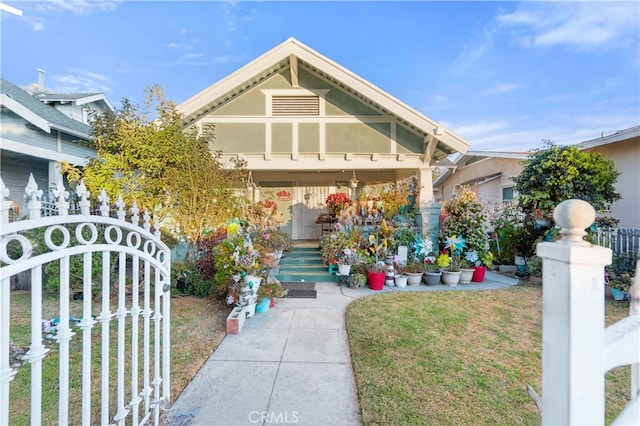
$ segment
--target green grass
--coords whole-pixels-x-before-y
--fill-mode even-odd
[[[469,292],[453,291],[385,294],[360,299],[351,304],[347,310],[346,319],[363,425],[392,425],[454,424],[458,425],[503,424],[531,425],[540,424],[541,418],[536,406],[526,393],[526,386],[530,385],[541,395],[542,290],[540,286],[521,285],[504,290]],[[607,420],[608,424],[629,400],[629,367],[607,373]],[[628,303],[607,301],[607,319],[609,323],[628,315]]]
[[[521,285],[503,290],[471,292],[452,291],[384,294],[360,299],[352,303],[347,310],[346,320],[364,425],[397,425],[452,424],[458,425],[503,424],[531,425],[540,423],[540,416],[535,405],[526,394],[525,386],[530,385],[541,394],[541,332],[542,294],[540,286]],[[225,334],[225,320],[231,308],[218,301],[191,297],[173,297],[171,310],[172,401],[176,399],[215,349]],[[23,364],[11,385],[10,424],[29,424],[30,382],[29,364]],[[57,344],[50,344],[51,350],[44,362],[43,424],[57,424]],[[607,423],[611,422],[628,401],[630,373],[626,367],[607,373]],[[25,349],[29,343],[29,292],[11,293],[11,340]],[[81,330],[75,330],[71,352],[78,362],[73,364],[70,414],[71,424],[80,424],[80,366]],[[628,302],[606,301],[607,325],[628,315]],[[94,390],[94,407],[99,407],[100,357],[93,357]],[[46,296],[42,317],[48,319],[57,316],[57,299]],[[99,323],[94,328],[94,354],[100,354]],[[111,337],[111,360],[115,361],[116,340],[114,332]],[[80,301],[72,301],[72,315],[80,316]],[[99,423],[98,410],[94,408],[93,424]],[[110,377],[116,378],[115,368],[113,363]],[[114,321],[111,326],[112,333],[118,324]]]
[[[171,397],[174,401],[215,349],[225,334],[225,320],[231,308],[218,301],[193,297],[173,297],[171,303]],[[58,424],[58,343],[49,341],[45,344],[50,350],[43,362],[43,384],[42,425]],[[25,362],[18,370],[10,388],[10,422],[17,425],[30,424],[30,401],[31,371],[30,364]],[[81,386],[82,330],[74,326],[75,335],[70,342],[70,386],[69,424],[81,424]],[[11,297],[11,325],[10,338],[17,346],[27,350],[30,343],[30,292],[12,292]],[[92,331],[92,424],[100,424],[101,372],[101,323],[97,322]],[[117,318],[113,317],[110,327],[110,399],[111,417],[115,414],[117,373]],[[51,319],[58,315],[58,299],[50,295],[43,298],[43,319]],[[125,383],[129,385],[131,374],[131,344],[126,342]],[[71,301],[70,311],[72,316],[80,317],[82,312],[81,301]],[[99,298],[93,305],[93,313],[99,313],[101,309]],[[125,393],[125,405],[132,399],[128,387]],[[117,310],[117,299],[112,297],[111,312]],[[150,380],[153,380],[153,348],[151,354],[151,370]],[[142,369],[142,344],[140,344],[139,365]],[[128,318],[127,333],[131,330],[130,318]],[[138,336],[142,343],[142,333]],[[138,387],[142,388],[142,378]],[[150,335],[153,340],[153,327]]]

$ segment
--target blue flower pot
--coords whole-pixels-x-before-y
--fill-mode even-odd
[[[614,299],[614,300],[621,301],[626,300],[627,294],[614,288],[611,288],[611,292]]]
[[[261,300],[261,302],[256,305],[256,312],[261,313],[266,313],[270,308],[270,301],[272,301],[268,298],[266,298]]]

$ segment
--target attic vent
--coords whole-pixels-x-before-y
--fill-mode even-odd
[[[319,116],[319,96],[272,96],[272,116],[290,116],[294,115],[315,116]]]

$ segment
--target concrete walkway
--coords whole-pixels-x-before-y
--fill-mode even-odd
[[[454,288],[444,286],[386,287],[381,291],[374,291],[367,288],[352,289],[332,283],[316,283],[317,299],[278,299],[276,307],[248,319],[239,334],[226,336],[213,354],[175,402],[173,409],[167,416],[167,425],[298,425],[347,426],[360,424],[360,413],[344,320],[346,306],[356,298],[395,291],[488,290],[506,287],[517,284],[517,280],[488,272],[482,284],[459,285]]]

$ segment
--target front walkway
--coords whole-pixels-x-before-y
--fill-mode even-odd
[[[334,425],[347,426],[360,424],[360,413],[344,320],[346,308],[354,299],[368,295],[398,291],[485,290],[507,287],[516,284],[517,280],[488,272],[485,282],[452,288],[440,285],[434,287],[422,285],[403,289],[385,287],[384,291],[374,291],[367,288],[354,289],[338,286],[334,283],[316,283],[317,299],[279,299],[275,308],[247,320],[240,334],[226,336],[213,354],[175,402],[172,412],[168,413],[167,422],[172,425],[256,425],[291,424],[327,426]]]

